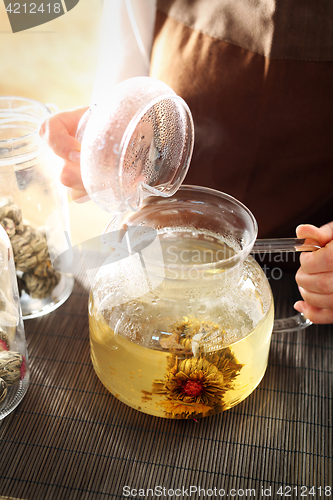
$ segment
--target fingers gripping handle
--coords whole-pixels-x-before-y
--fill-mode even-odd
[[[321,248],[319,244],[316,240],[309,239],[289,238],[282,238],[278,239],[257,239],[253,247],[252,253],[267,253],[290,252],[314,251]],[[280,333],[303,330],[313,323],[305,317],[301,312],[296,315],[288,318],[276,319],[274,322],[273,333]]]

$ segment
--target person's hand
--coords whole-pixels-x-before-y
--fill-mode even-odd
[[[69,188],[72,199],[79,202],[84,200],[87,195],[82,182],[80,168],[80,151],[81,145],[75,138],[77,127],[82,116],[89,107],[80,107],[68,111],[56,113],[45,121],[40,128],[40,135],[47,143],[52,150],[60,157],[64,160],[60,180],[63,184]]]
[[[304,301],[299,301],[293,306],[297,311],[302,313],[310,320],[314,323],[322,324],[333,323],[333,221],[319,228],[311,225],[302,225],[297,228],[296,232],[298,238],[311,238],[318,241],[322,248],[313,252],[303,252],[300,257],[300,267],[296,275],[296,280],[301,294]]]

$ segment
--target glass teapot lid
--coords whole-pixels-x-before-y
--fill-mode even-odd
[[[144,199],[152,195],[168,197],[175,193],[181,184],[187,172],[192,155],[194,140],[194,127],[191,113],[186,103],[165,83],[151,77],[135,77],[120,83],[112,88],[106,99],[91,108],[82,116],[76,136],[81,143],[81,175],[87,193],[95,203],[110,213],[139,209]]]

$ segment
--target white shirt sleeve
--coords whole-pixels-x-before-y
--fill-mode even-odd
[[[95,81],[92,98],[92,103],[98,102],[109,89],[114,85],[125,79],[136,76],[148,76],[156,12],[156,0],[104,0],[104,4],[101,25],[100,47]]]

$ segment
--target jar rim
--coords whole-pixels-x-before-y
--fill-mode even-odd
[[[0,96],[0,122],[1,130],[6,132],[6,128],[12,129],[14,137],[0,139],[0,164],[18,164],[29,160],[42,152],[46,148],[46,144],[39,135],[40,126],[52,113],[48,106],[40,102],[33,99],[19,96]]]
[[[51,113],[50,109],[45,104],[34,99],[25,97],[17,96],[0,96],[0,115],[5,112],[10,112],[14,113],[21,108],[19,107],[10,107],[6,108],[2,106],[2,103],[7,101],[10,102],[25,103],[35,107],[35,109],[41,111],[40,116],[40,123],[50,115]],[[36,130],[27,134],[20,136],[8,139],[0,139],[0,145],[7,145],[16,144],[24,138],[32,137],[38,134],[39,130],[39,126],[36,126]],[[38,116],[30,113],[26,116],[29,116],[38,118]],[[38,125],[37,121],[35,125]]]

